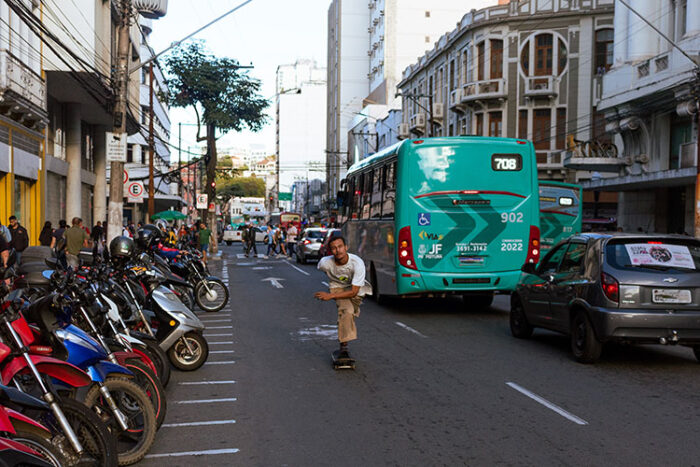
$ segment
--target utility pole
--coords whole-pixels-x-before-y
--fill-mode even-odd
[[[696,87],[695,85],[696,93],[696,125],[697,129],[696,140],[696,165],[697,171],[695,189],[695,215],[694,230],[695,238],[700,238],[700,71],[696,71]]]
[[[182,125],[180,121],[178,124],[178,195],[182,200],[182,185],[183,187],[182,180],[182,169],[181,164],[182,166],[182,139],[181,135]],[[179,208],[182,209],[182,202]]]
[[[154,127],[153,86],[154,79],[153,62],[149,63],[149,145],[149,182],[148,217],[149,222],[151,221],[155,213],[155,205],[154,166]]]
[[[128,83],[129,41],[129,31],[131,12],[131,0],[120,0],[120,20],[117,29],[118,47],[116,78],[116,87],[117,91],[113,119],[113,132],[119,134],[125,134],[128,103]],[[123,210],[124,185],[121,181],[125,163],[111,161],[110,166],[111,175],[108,214],[107,242],[122,234]]]

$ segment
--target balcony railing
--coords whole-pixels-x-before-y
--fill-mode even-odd
[[[562,150],[546,151],[540,150],[536,150],[536,158],[538,169],[542,170],[563,169],[564,167],[563,163]]]
[[[527,77],[525,83],[525,97],[541,97],[556,96],[558,93],[558,81],[552,76],[541,76],[537,77]]]
[[[9,91],[22,97],[35,106],[45,112],[47,108],[47,91],[46,82],[38,75],[16,57],[6,50],[0,50],[0,91],[5,92]]]
[[[463,88],[458,88],[451,91],[449,97],[449,108],[454,111],[462,113],[464,112],[465,107],[462,102]]]
[[[462,88],[462,103],[469,103],[477,101],[482,101],[494,99],[504,99],[507,97],[507,93],[505,83],[505,79],[494,79],[490,80],[483,80],[464,84]]]

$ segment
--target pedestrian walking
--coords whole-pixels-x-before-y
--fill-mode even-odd
[[[290,224],[287,233],[287,247],[290,258],[295,254],[295,250],[297,241],[298,231],[297,227],[293,224]]]
[[[50,246],[52,242],[53,233],[54,231],[52,225],[50,221],[46,221],[39,236],[39,242],[41,246]]]
[[[254,225],[248,225],[245,231],[247,232],[246,256],[247,258],[252,250],[255,258],[259,254],[257,253],[256,240],[256,231]]]
[[[355,320],[360,314],[360,306],[364,295],[371,293],[371,287],[365,279],[366,272],[364,263],[361,258],[348,252],[348,247],[343,236],[334,236],[329,243],[329,249],[332,255],[322,258],[318,263],[317,268],[325,273],[329,280],[329,286],[330,292],[316,292],[313,297],[324,301],[335,300],[338,313],[338,339],[340,346],[339,358],[349,358],[348,347],[348,342],[358,339]]]
[[[91,232],[90,236],[93,244],[93,258],[95,258],[103,252],[104,248],[104,229],[101,221],[97,221]]]
[[[207,261],[207,254],[212,233],[210,229],[207,228],[204,222],[201,222],[199,231],[197,235],[199,244],[199,247],[203,254],[203,259],[206,264]]]
[[[286,235],[284,227],[280,226],[277,230],[276,235],[276,243],[279,247],[279,252],[278,256],[287,256],[286,247],[285,248],[286,240]]]
[[[21,264],[21,254],[29,245],[29,240],[27,230],[22,226],[14,215],[9,217],[11,240],[9,243],[10,247],[15,249],[16,253],[16,260],[17,264]]]
[[[272,252],[272,256],[273,255],[277,254],[276,249],[275,238],[276,230],[273,224],[268,230],[267,243],[268,248],[266,253],[265,258],[269,258]]]
[[[64,233],[67,228],[67,224],[66,220],[61,219],[60,221],[59,219],[59,226],[53,233],[50,246],[52,248],[54,248],[59,240],[62,238]]]
[[[72,227],[66,230],[63,235],[66,239],[66,257],[67,265],[76,270],[79,266],[79,255],[81,248],[88,246],[89,237],[83,228],[81,218],[75,217],[72,220]]]

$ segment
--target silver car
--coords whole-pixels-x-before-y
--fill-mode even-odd
[[[536,326],[570,335],[571,352],[580,363],[593,363],[600,357],[604,342],[675,344],[691,346],[696,357],[700,361],[700,241],[691,237],[676,235],[614,234],[596,234],[592,233],[573,236],[552,248],[537,266],[530,264],[523,266],[524,274],[511,297],[510,325],[512,334],[520,339],[530,337]]]
[[[301,236],[298,241],[296,251],[296,261],[299,263],[304,264],[311,259],[320,259],[320,249],[328,229],[318,228],[308,228],[303,231]]]

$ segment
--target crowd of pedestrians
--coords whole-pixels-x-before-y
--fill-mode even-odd
[[[266,231],[265,241],[268,249],[263,257],[268,258],[273,256],[282,257],[293,257],[295,253],[296,245],[299,232],[297,227],[293,224],[285,226],[271,224]],[[256,227],[251,224],[247,224],[242,231],[242,240],[246,257],[249,257],[251,250],[256,257],[257,256],[256,237]]]

